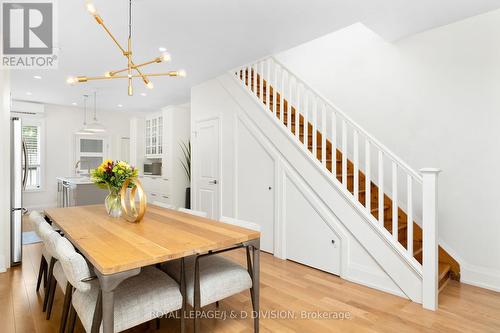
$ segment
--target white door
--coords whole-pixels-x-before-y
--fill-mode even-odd
[[[194,202],[196,210],[207,212],[208,216],[213,219],[220,219],[220,190],[219,177],[220,173],[219,128],[219,119],[211,119],[197,122],[195,128],[195,143],[193,147],[194,158],[193,158],[195,182],[195,194]]]
[[[256,223],[261,226],[261,250],[274,254],[274,232],[275,210],[275,160],[261,145],[252,135],[243,123],[240,122],[238,128],[237,155],[238,153],[238,204],[238,218],[244,220]]]

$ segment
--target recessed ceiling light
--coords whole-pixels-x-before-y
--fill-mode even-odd
[[[33,94],[30,92],[26,92],[26,95],[31,96]]]
[[[144,93],[139,94],[144,97],[148,95],[147,94],[143,92]]]
[[[165,52],[168,50],[164,47],[159,47],[159,51],[161,52]]]
[[[118,108],[122,108],[124,106],[122,104],[118,104],[117,106]]]
[[[72,103],[73,106],[77,106],[77,103],[75,102]]]
[[[34,76],[33,77],[33,78],[38,80],[42,79],[42,76],[36,75]]]

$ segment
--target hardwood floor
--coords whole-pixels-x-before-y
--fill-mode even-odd
[[[262,254],[261,290],[261,310],[265,316],[281,315],[277,319],[265,318],[261,319],[261,332],[406,332],[500,332],[500,294],[490,291],[450,281],[440,296],[440,309],[436,312],[423,310],[420,305],[398,297],[355,284],[326,273],[288,261],[279,260],[268,254]],[[41,309],[43,298],[43,292],[35,293],[36,277],[40,256],[40,244],[24,246],[24,264],[0,275],[0,333],[47,332],[58,332],[63,295],[59,288],[57,292],[52,319],[47,321]],[[202,320],[202,332],[252,332],[252,320],[239,318],[222,320],[206,319]],[[225,313],[247,311],[252,310],[248,291],[223,301],[218,309],[212,306],[207,310],[217,310]],[[161,321],[161,330],[156,331],[154,324],[137,327],[130,332],[179,332],[179,320],[166,318]],[[333,319],[318,319],[306,320],[300,318],[303,311],[313,315],[320,313],[329,315]],[[230,257],[244,263],[244,254],[235,252]],[[334,319],[336,310],[338,314],[350,314],[350,319]],[[78,322],[75,332],[84,332],[81,326]],[[298,318],[285,318],[289,311]],[[206,314],[216,314],[212,311]]]

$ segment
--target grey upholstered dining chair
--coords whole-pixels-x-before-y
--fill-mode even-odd
[[[202,307],[210,304],[217,303],[224,299],[249,289],[252,302],[253,310],[257,309],[255,307],[252,276],[252,262],[250,252],[250,247],[242,245],[226,249],[219,251],[211,252],[195,257],[189,257],[184,260],[186,290],[185,299],[194,309],[195,313],[199,313]],[[220,253],[237,249],[246,247],[247,264],[246,268],[231,260],[219,255]],[[178,281],[182,281],[181,270],[181,260],[175,260],[163,264],[161,268]],[[253,230],[260,231],[260,227],[258,224],[241,220],[222,218],[221,222],[242,227]],[[199,332],[199,320],[194,316],[194,332]],[[257,332],[258,328],[254,326],[254,331]]]
[[[151,320],[156,319],[158,314],[167,314],[182,308],[182,297],[177,283],[165,273],[153,267],[144,267],[139,274],[122,282],[114,291],[114,332],[120,332]],[[77,314],[86,332],[98,332],[101,326],[102,318],[101,306],[102,302],[102,294],[100,290],[99,282],[93,274],[87,263],[81,254],[77,253],[72,244],[65,237],[58,240],[56,248],[64,271],[69,281],[74,288],[69,317],[69,331],[73,332]]]
[[[50,257],[48,272],[48,287],[45,294],[43,305],[43,310],[46,311],[46,319],[50,320],[57,284],[60,288],[65,296],[63,306],[60,327],[60,333],[63,333],[65,330],[70,301],[71,302],[72,288],[67,279],[61,265],[56,249],[56,244],[62,236],[57,232],[46,222],[42,221],[39,225],[39,232],[47,252]]]
[[[154,201],[152,204],[160,207],[174,210],[176,209],[174,205],[169,204],[158,201]]]
[[[201,217],[208,217],[208,214],[206,212],[200,211],[184,208],[179,208],[178,211]]]
[[[48,264],[50,261],[50,256],[47,251],[44,244],[42,242],[42,253],[39,268],[37,280],[37,284],[36,291],[38,292],[40,288],[42,281],[45,289],[48,284],[47,278]],[[29,214],[29,220],[33,229],[37,236],[41,239],[39,231],[39,227],[41,222],[45,222],[44,218],[38,213],[38,212],[34,211]]]

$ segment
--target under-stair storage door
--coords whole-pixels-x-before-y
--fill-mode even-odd
[[[323,216],[316,210],[310,200],[309,194],[304,194],[301,191],[290,178],[287,178],[284,186],[285,195],[284,212],[286,244],[286,258],[333,274],[340,275],[340,239],[330,226]]]
[[[274,254],[274,232],[275,210],[275,160],[253,136],[244,124],[240,122],[238,126],[237,153],[237,188],[238,186],[237,200],[238,218],[256,223],[261,226],[261,250]]]
[[[207,212],[208,216],[213,219],[219,219],[220,215],[220,186],[219,182],[220,168],[220,146],[219,119],[208,120],[197,122],[195,131],[194,157],[193,162],[195,182],[195,209],[201,211]]]

